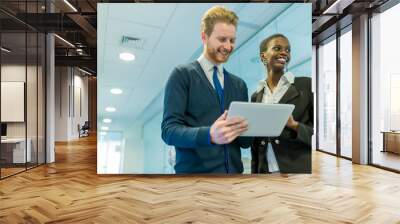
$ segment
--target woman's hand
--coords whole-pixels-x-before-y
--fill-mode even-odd
[[[295,121],[292,115],[290,115],[288,121],[286,125],[286,127],[290,128],[296,131],[297,131],[299,124],[299,122]]]

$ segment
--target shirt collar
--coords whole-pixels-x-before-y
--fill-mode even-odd
[[[223,74],[223,68],[222,64],[216,65],[209,61],[204,55],[205,54],[201,54],[199,58],[197,60],[201,65],[202,67],[205,71],[213,73],[213,67],[216,66],[217,66],[219,75],[220,74]]]
[[[279,80],[278,84],[282,82],[284,83],[282,84],[288,83],[293,84],[294,82],[295,77],[291,72],[287,72],[282,75],[280,80]],[[258,82],[257,90],[257,94],[258,93],[267,86],[267,84],[266,79],[263,79]]]

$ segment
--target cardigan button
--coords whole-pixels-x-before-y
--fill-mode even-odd
[[[261,143],[262,146],[266,145],[265,144],[265,140],[262,140]]]

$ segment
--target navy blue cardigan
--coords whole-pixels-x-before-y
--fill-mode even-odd
[[[165,88],[163,120],[161,125],[162,133],[162,138],[166,144],[175,146],[176,152],[176,160],[175,169],[176,173],[226,173],[224,153],[224,146],[211,144],[209,134],[211,126],[214,122],[221,114],[217,93],[207,78],[199,63],[196,61],[185,65],[181,65],[175,68],[170,76]],[[247,87],[244,81],[238,77],[224,70],[224,108],[227,110],[232,101],[248,101],[248,92]],[[245,138],[239,138],[225,146],[229,156],[229,173],[243,173],[243,168],[240,147],[247,148],[251,143],[251,139]]]

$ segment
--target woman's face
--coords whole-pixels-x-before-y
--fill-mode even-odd
[[[285,66],[290,60],[290,45],[287,39],[282,37],[276,37],[269,41],[266,51],[260,54],[261,58],[262,59],[266,61],[269,69],[276,70],[283,70]]]

